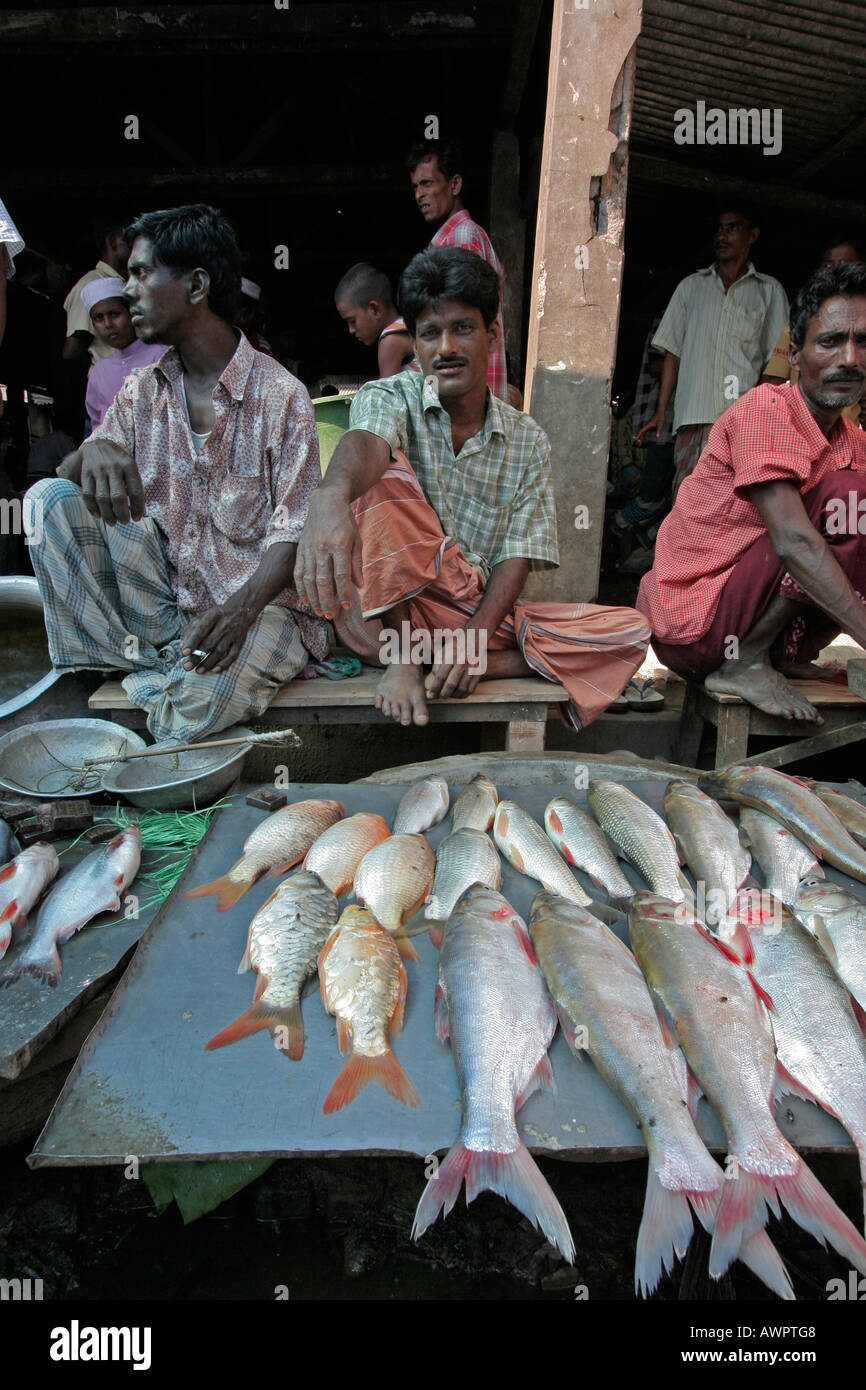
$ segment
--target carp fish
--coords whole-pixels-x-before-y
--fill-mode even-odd
[[[442,820],[448,812],[450,799],[447,780],[441,776],[431,776],[409,787],[399,803],[392,828],[392,834],[408,833],[413,834],[422,833]]]
[[[544,816],[545,828],[550,839],[569,864],[586,872],[594,884],[603,890],[614,905],[626,908],[636,890],[624,873],[601,827],[591,815],[565,797],[556,797],[547,805]]]
[[[772,1097],[779,1084],[774,1040],[764,1002],[771,1002],[730,946],[714,937],[697,921],[682,922],[682,909],[652,893],[638,893],[628,918],[632,945],[647,982],[664,1004],[692,1073],[720,1118],[727,1139],[728,1163],[737,1180],[726,1182],[713,1230],[709,1267],[710,1276],[718,1279],[740,1253],[743,1243],[765,1227],[769,1210],[777,1212],[781,1201],[795,1221],[822,1243],[826,1241],[861,1272],[866,1274],[866,1243],[781,1132],[772,1109]]]
[[[342,1054],[352,1051],[326,1097],[322,1110],[327,1115],[351,1102],[373,1080],[399,1101],[414,1107],[420,1104],[418,1095],[390,1047],[389,1038],[402,1030],[407,990],[407,974],[391,934],[376,922],[370,911],[353,903],[346,907],[321,952],[318,964],[322,1000],[328,1013],[336,1016],[338,1045]]]
[[[115,911],[121,907],[121,895],[137,875],[141,856],[141,833],[137,823],[132,823],[106,843],[89,854],[67,873],[61,876],[41,904],[31,940],[2,978],[2,985],[10,985],[26,972],[53,987],[59,983],[62,971],[59,947],[94,917],[101,913]]]
[[[477,829],[464,827],[451,833],[441,841],[436,852],[436,863],[433,883],[424,914],[430,925],[430,936],[436,946],[440,946],[443,926],[462,893],[475,882],[498,891],[501,885],[501,863],[499,853],[487,834]]]
[[[587,906],[591,901],[551,841],[535,820],[514,801],[504,800],[499,803],[495,814],[493,830],[495,842],[509,863],[521,873],[540,882],[549,891],[556,892],[579,905]]]
[[[767,813],[748,806],[741,806],[739,818],[739,834],[741,842],[751,853],[763,872],[766,890],[786,905],[793,904],[800,882],[806,878],[824,878],[824,872],[814,854],[784,825]]]
[[[435,1031],[441,1042],[450,1039],[461,1094],[462,1120],[459,1137],[428,1182],[416,1212],[411,1236],[417,1241],[442,1211],[448,1215],[465,1180],[467,1204],[482,1190],[493,1190],[517,1207],[571,1263],[575,1254],[572,1238],[563,1211],[518,1133],[515,1114],[535,1090],[553,1083],[547,1050],[556,1028],[556,1018],[523,921],[499,892],[473,885],[461,897],[446,924],[440,956],[435,1008]]]
[[[378,814],[361,812],[339,821],[325,829],[309,850],[304,861],[304,868],[316,873],[335,894],[340,895],[351,887],[360,864],[367,852],[388,838],[391,833],[384,818]]]
[[[245,952],[238,968],[239,975],[253,967],[258,976],[252,1006],[204,1045],[209,1050],[220,1048],[268,1027],[276,1041],[286,1040],[283,1049],[293,1059],[298,1060],[304,1052],[304,1032],[300,1004],[301,992],[307,979],[316,973],[318,956],[339,916],[338,899],[315,873],[301,869],[280,884],[251,920]]]
[[[793,911],[803,925],[814,935],[839,977],[853,996],[862,1010],[866,1013],[866,905],[843,888],[833,883],[806,883],[800,885],[792,906]]]
[[[191,899],[217,894],[217,910],[222,912],[231,908],[266,871],[269,877],[277,876],[299,863],[325,829],[345,816],[345,806],[338,801],[310,799],[291,804],[267,816],[245,840],[241,858],[223,875],[214,880],[186,891],[183,896]]]
[[[851,835],[860,844],[866,847],[866,807],[834,786],[807,778],[802,778],[804,782],[825,805],[834,813]]]
[[[397,949],[407,959],[419,960],[417,952],[409,939],[400,930],[420,909],[426,901],[433,880],[435,865],[434,851],[422,834],[399,834],[392,836],[366,853],[354,878],[354,892],[359,901],[368,907],[377,922],[390,933],[397,936]]]
[[[857,843],[830,808],[803,783],[776,770],[758,765],[744,764],[699,776],[699,786],[711,795],[722,798],[726,797],[766,812],[782,823],[821,859],[862,882],[866,882],[866,848]]]
[[[690,782],[675,779],[668,783],[664,796],[665,815],[676,842],[697,883],[704,885],[705,919],[707,925],[714,927],[723,919],[749,875],[751,868],[751,855],[740,841],[737,828],[715,801]]]
[[[652,890],[673,902],[681,903],[692,894],[691,886],[681,872],[676,842],[664,821],[647,803],[626,787],[608,780],[590,779],[588,797],[593,812],[604,833],[616,846],[622,856],[635,866]]]
[[[492,781],[483,774],[478,773],[463,790],[452,807],[451,815],[452,831],[463,828],[472,828],[483,831],[488,831],[492,824],[498,802],[497,788]]]
[[[682,1053],[667,1046],[647,984],[634,957],[624,943],[586,910],[550,893],[540,892],[531,904],[530,935],[567,1041],[577,1055],[585,1051],[605,1081],[635,1114],[648,1150],[647,1187],[635,1259],[635,1290],[645,1297],[655,1291],[663,1270],[671,1271],[675,1257],[683,1258],[694,1232],[690,1206],[707,1230],[711,1231],[725,1184],[723,1171],[711,1157],[685,1105],[687,1089]],[[782,1298],[794,1297],[784,1266],[766,1234],[762,1231],[745,1244],[740,1257]]]

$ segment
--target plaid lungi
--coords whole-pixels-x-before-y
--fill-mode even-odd
[[[677,492],[681,484],[688,475],[692,473],[707,443],[712,426],[712,422],[705,424],[695,424],[681,427],[676,433],[674,443],[674,460],[675,472],[672,487],[672,500],[676,499]]]
[[[213,733],[264,713],[282,685],[299,673],[309,659],[290,610],[268,604],[252,626],[236,661],[222,673],[186,671],[180,654],[182,633],[195,615],[178,609],[159,532],[151,518],[110,527],[92,517],[85,507],[79,486],[67,480],[51,478],[36,483],[27,494],[41,523],[42,536],[29,549],[43,601],[47,637],[53,666],[62,672],[89,669],[130,672],[121,683],[132,704],[147,711],[147,727],[157,740],[186,741]]]

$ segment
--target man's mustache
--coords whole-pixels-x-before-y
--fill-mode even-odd
[[[825,384],[842,383],[848,384],[856,382],[863,382],[866,378],[862,372],[853,372],[843,374],[837,373],[824,378]]]
[[[440,367],[459,365],[468,365],[466,358],[454,357],[445,359],[439,358],[434,361],[434,370]]]

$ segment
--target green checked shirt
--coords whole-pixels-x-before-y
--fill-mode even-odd
[[[437,378],[409,370],[362,387],[352,402],[349,428],[365,430],[385,440],[393,454],[399,449],[407,456],[428,501],[437,514],[446,534],[456,539],[465,557],[482,572],[485,584],[493,567],[507,559],[526,558],[534,571],[559,565],[550,447],[546,435],[531,418],[488,393],[486,419],[480,432],[465,442],[456,458],[452,446],[449,415],[439,401]]]

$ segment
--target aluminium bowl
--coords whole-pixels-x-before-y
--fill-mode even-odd
[[[104,774],[117,766],[116,762],[99,763],[83,780],[77,775],[86,759],[112,755],[116,758],[148,746],[139,735],[121,725],[99,718],[71,718],[43,721],[18,727],[0,737],[0,785],[12,791],[32,797],[53,798],[85,797],[100,792]]]
[[[137,759],[114,766],[102,782],[104,791],[112,796],[120,795],[137,807],[156,810],[173,810],[188,806],[203,807],[218,799],[240,774],[244,758],[252,745],[246,742],[235,746],[204,749]],[[222,731],[210,738],[253,736],[250,729],[240,726]]]

